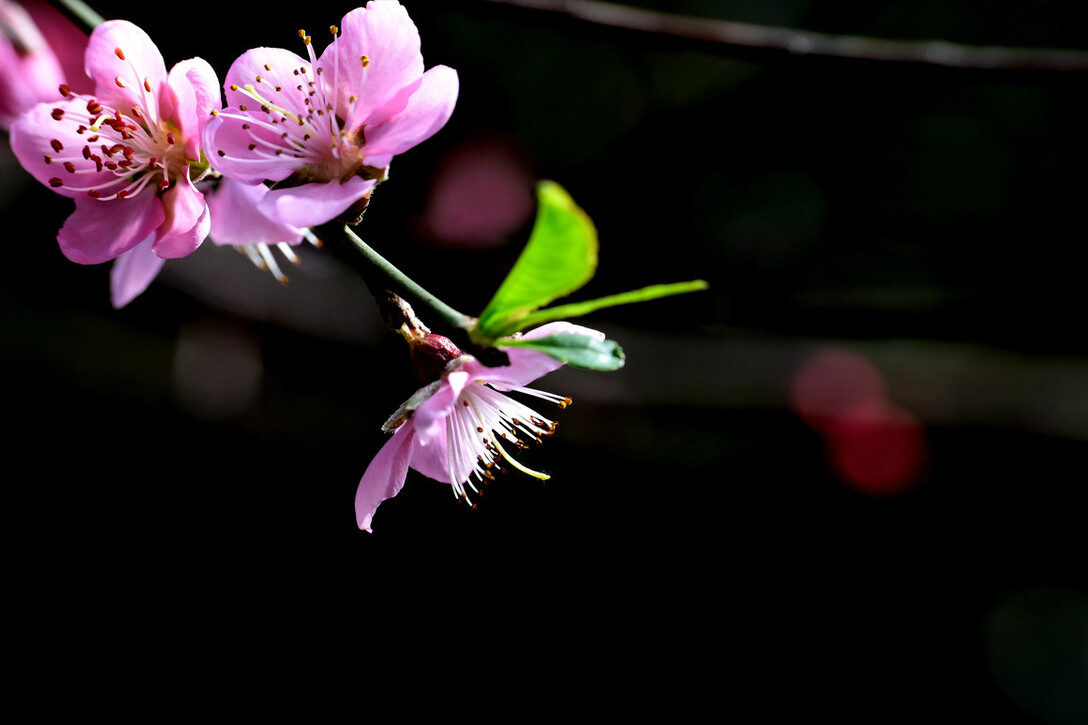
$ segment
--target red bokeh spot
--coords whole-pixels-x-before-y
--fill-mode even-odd
[[[920,481],[927,459],[925,434],[921,425],[905,411],[889,404],[868,402],[846,411],[831,421],[824,430],[829,459],[835,471],[856,490],[873,495],[889,495],[902,493],[912,488]]]
[[[840,478],[857,491],[871,495],[892,495],[905,492],[921,481],[928,459],[926,436],[923,426],[906,411],[890,402],[886,396],[886,385],[879,371],[866,357],[854,351],[840,348],[826,348],[815,353],[803,361],[793,378],[791,394],[794,408],[800,417],[823,435],[830,465]]]

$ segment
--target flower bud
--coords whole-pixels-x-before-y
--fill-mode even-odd
[[[431,333],[427,333],[409,340],[411,366],[414,373],[421,384],[427,384],[440,378],[453,360],[463,357],[465,353],[447,337]]]

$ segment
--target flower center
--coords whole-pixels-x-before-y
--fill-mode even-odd
[[[494,479],[494,470],[505,473],[504,462],[532,477],[547,481],[551,476],[526,467],[510,455],[503,444],[519,449],[529,448],[523,437],[538,443],[554,433],[558,423],[549,420],[527,406],[483,383],[478,381],[463,390],[447,422],[447,456],[450,478],[455,496],[467,502],[467,488],[480,496],[481,492],[474,482],[485,485]],[[554,403],[563,408],[570,404],[570,399],[530,388],[516,388],[514,391],[539,397]]]
[[[257,73],[246,84],[231,84],[230,89],[251,99],[256,104],[253,108],[247,103],[239,105],[237,114],[229,110],[213,111],[214,115],[241,121],[249,139],[248,154],[252,157],[272,159],[286,155],[300,161],[299,168],[291,180],[300,183],[338,180],[343,183],[354,177],[385,179],[384,170],[364,165],[362,150],[366,142],[362,130],[350,133],[343,128],[357,98],[349,97],[347,109],[339,108],[336,97],[338,69],[334,62],[331,82],[321,78],[325,71],[318,63],[310,36],[300,30],[309,58],[309,64],[300,64],[297,68],[275,69],[267,63],[264,68],[268,75]],[[332,25],[330,31],[334,39],[340,30]],[[228,154],[220,149],[219,156],[227,158]],[[369,65],[369,58],[364,56],[363,65]],[[230,156],[236,160],[244,157]]]
[[[46,163],[55,164],[66,173],[49,179],[49,186],[82,192],[102,201],[134,196],[153,183],[159,191],[166,191],[191,163],[186,159],[184,145],[177,142],[181,131],[168,121],[148,119],[149,112],[136,103],[126,112],[105,106],[93,97],[73,94],[67,86],[61,85],[60,92],[71,102],[65,107],[54,108],[51,115],[54,120],[68,127],[62,138],[81,137],[82,145],[65,144],[55,137],[44,155]]]

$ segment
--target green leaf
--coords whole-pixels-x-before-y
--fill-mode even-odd
[[[651,300],[674,295],[707,289],[707,283],[701,279],[687,282],[653,285],[639,289],[595,299],[567,304],[536,311],[525,316],[519,320],[517,328],[502,332],[501,334],[511,334],[518,329],[524,329],[557,320],[567,320],[584,315],[602,308]]]
[[[516,322],[538,308],[581,287],[593,277],[597,263],[598,243],[597,232],[589,216],[576,205],[564,189],[554,182],[544,181],[537,185],[538,211],[529,241],[508,275],[478,318],[477,324],[470,334],[476,341],[487,341],[524,327]]]
[[[567,333],[529,340],[500,340],[499,345],[534,349],[549,355],[573,367],[592,370],[616,370],[623,366],[625,361],[624,354],[618,344],[610,340],[599,340],[589,336]]]

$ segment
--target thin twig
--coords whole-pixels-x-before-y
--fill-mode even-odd
[[[972,70],[1088,73],[1088,52],[1076,50],[963,45],[944,41],[903,41],[848,35],[840,35],[665,13],[594,0],[484,0],[492,4],[568,17],[602,26],[682,40],[704,47],[739,50],[755,58],[770,59],[776,57],[810,57],[855,60]]]
[[[475,323],[475,319],[454,309],[426,290],[379,254],[344,224],[331,222],[316,229],[317,235],[325,242],[338,245],[347,245],[355,249],[364,261],[357,267],[371,292],[377,298],[384,297],[384,291],[388,289],[410,301],[414,306],[428,311],[440,319],[453,330],[465,331]]]

